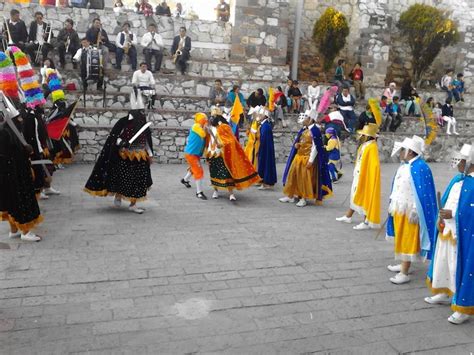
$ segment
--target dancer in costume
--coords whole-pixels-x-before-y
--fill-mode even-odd
[[[76,127],[77,125],[70,116],[69,123],[63,133],[62,137],[58,140],[53,140],[54,152],[55,153],[54,160],[55,165],[69,164],[72,162],[74,155],[78,150],[80,148],[78,135]],[[65,112],[67,108],[67,104],[65,96],[57,70],[51,68],[47,68],[44,73],[49,91],[50,91],[53,104],[53,113],[55,109],[57,113]]]
[[[275,157],[274,141],[273,136],[272,126],[269,120],[270,113],[265,107],[261,107],[259,112],[260,122],[259,134],[260,140],[258,155],[258,173],[262,180],[262,183],[258,189],[261,190],[267,190],[277,183],[277,175]]]
[[[350,207],[345,215],[335,220],[346,223],[352,223],[352,217],[355,211],[364,217],[364,221],[358,225],[353,227],[356,230],[364,230],[372,228],[380,228],[381,190],[380,165],[376,137],[377,139],[378,126],[375,124],[367,124],[362,130],[356,131],[359,136],[360,145],[358,149],[355,168],[354,167],[353,181],[350,194]]]
[[[34,234],[31,230],[43,221],[35,194],[30,157],[33,148],[25,142],[23,137],[20,132],[21,130],[22,120],[19,112],[5,95],[0,90],[0,220],[8,221],[10,226],[9,238],[20,238],[24,241],[38,242],[42,238]],[[4,52],[0,52],[0,62],[4,65],[6,56]],[[15,130],[7,123],[7,119],[17,129]],[[16,96],[18,99],[18,92]]]
[[[207,148],[206,155],[209,166],[211,181],[215,191],[211,197],[215,199],[219,198],[218,190],[226,190],[230,192],[229,201],[236,201],[234,189],[241,190],[249,187],[261,180],[252,164],[247,158],[244,151],[237,140],[227,120],[217,112],[213,112],[211,119],[210,137]]]
[[[341,166],[341,153],[340,155],[341,146],[339,138],[338,138],[336,129],[332,127],[326,128],[325,134],[327,139],[326,150],[328,154],[328,168],[330,173],[331,179],[333,184],[338,182],[338,180],[343,176],[342,172],[337,168]]]
[[[284,187],[283,192],[286,196],[279,199],[280,202],[287,203],[294,203],[298,199],[296,206],[303,207],[307,205],[307,200],[315,200],[316,204],[321,205],[323,200],[332,195],[332,186],[328,168],[328,163],[327,154],[323,146],[322,137],[320,130],[315,123],[313,119],[309,117],[309,109],[306,113],[301,114],[298,122],[304,126],[299,132],[293,146],[288,159],[283,178]]]
[[[192,188],[189,181],[192,175],[196,182],[196,197],[203,200],[207,200],[207,198],[203,191],[202,180],[204,176],[204,173],[201,162],[201,158],[203,154],[208,135],[207,130],[208,119],[205,113],[197,113],[195,116],[195,122],[190,130],[186,146],[184,150],[185,158],[188,163],[189,167],[185,176],[181,179],[181,183],[188,188]]]
[[[33,147],[33,153],[30,159],[35,160],[49,159],[50,155],[48,143],[48,138],[44,121],[44,105],[46,101],[37,77],[26,54],[16,47],[13,46],[8,48],[7,53],[13,57],[17,72],[17,76],[25,97],[25,103],[21,111],[22,117],[24,121],[23,128],[23,133],[27,142]],[[52,175],[55,170],[53,165],[33,165],[35,181],[35,186],[39,194],[41,199],[49,199],[48,195],[58,195],[61,193],[52,187]]]
[[[472,145],[465,144],[457,155],[452,159],[453,167],[457,167],[460,173],[451,180],[442,198],[441,204],[442,208],[439,212],[438,232],[433,260],[430,266],[427,279],[427,284],[434,296],[425,298],[426,302],[432,304],[450,304],[454,312],[447,320],[454,324],[460,324],[466,321],[474,312],[474,224],[473,220],[474,192],[474,149]]]
[[[140,214],[144,212],[144,208],[139,208],[136,203],[145,199],[148,191],[152,185],[150,166],[152,162],[153,152],[151,132],[147,125],[143,102],[139,94],[137,98],[132,91],[131,96],[131,109],[126,117],[121,118],[114,126],[102,150],[84,190],[91,195],[103,197],[110,195],[115,195],[114,205],[119,208],[123,199],[130,201],[129,211]]]
[[[260,123],[261,119],[260,114],[260,110],[261,106],[251,107],[248,113],[252,118],[252,122],[247,132],[248,139],[244,149],[246,155],[249,160],[257,171],[258,169],[258,155],[260,144]]]
[[[388,270],[398,273],[389,280],[395,284],[403,284],[410,281],[409,270],[412,262],[417,261],[420,257],[432,259],[434,232],[437,214],[436,190],[431,170],[422,157],[424,149],[424,139],[415,135],[411,138],[407,138],[401,143],[396,143],[392,155],[396,155],[400,150],[401,165],[397,171],[393,181],[389,205],[389,217],[387,223],[387,237],[394,238],[395,259],[401,261],[401,264],[388,266]]]

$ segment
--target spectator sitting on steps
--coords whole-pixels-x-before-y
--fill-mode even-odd
[[[350,78],[353,80],[353,84],[355,91],[357,100],[359,99],[364,100],[365,98],[365,86],[363,82],[364,78],[364,76],[362,68],[362,64],[359,62],[357,62],[352,70],[350,74]]]
[[[366,110],[359,115],[358,122],[357,130],[359,130],[363,129],[364,126],[370,123],[375,124],[376,124],[376,121],[372,112],[371,109],[370,105],[366,105]]]
[[[140,0],[140,2],[137,2],[135,5],[135,10],[138,14],[142,14],[146,17],[154,16],[153,15],[153,9],[152,5],[148,3],[148,0]]]
[[[256,91],[252,92],[252,93],[247,99],[247,104],[249,108],[259,106],[266,106],[267,101],[265,97],[263,89],[259,88]]]
[[[151,71],[149,71],[146,63],[142,62],[140,65],[140,69],[133,73],[132,81],[132,85],[135,91],[135,94],[137,94],[139,89],[141,94],[144,92],[148,91],[152,93],[150,97],[149,109],[154,109],[154,105],[156,98],[156,94],[154,94],[156,82]]]
[[[171,12],[170,8],[167,4],[166,1],[164,1],[156,7],[156,12],[155,10],[156,15],[160,16],[164,16],[171,17]]]
[[[385,96],[387,99],[387,104],[389,104],[392,102],[393,98],[396,94],[396,84],[395,82],[391,82],[387,88],[384,91],[382,96]]]
[[[389,130],[394,133],[402,123],[402,117],[401,108],[399,103],[399,99],[398,95],[393,97],[393,102],[388,105],[386,109],[386,120],[382,123],[381,131],[385,131]]]
[[[349,129],[351,133],[354,133],[357,122],[357,118],[354,110],[355,102],[355,98],[350,94],[349,87],[345,86],[342,90],[342,92],[336,95],[336,99],[335,101],[338,106],[340,111],[344,118],[344,122]]]
[[[291,100],[292,102],[292,109],[294,113],[299,113],[300,111],[300,101],[303,95],[302,94],[298,86],[298,81],[294,80],[296,81],[292,81],[292,85],[289,89],[288,92],[288,96]]]
[[[457,122],[455,118],[454,117],[452,101],[450,98],[447,98],[445,103],[446,104],[442,106],[442,118],[447,124],[447,129],[446,133],[450,136],[453,132],[455,135],[459,135],[456,128]],[[452,132],[451,131],[452,128]]]
[[[209,95],[209,106],[224,106],[226,101],[226,97],[227,95],[224,89],[223,90],[222,82],[220,79],[216,79],[213,87],[211,87]]]

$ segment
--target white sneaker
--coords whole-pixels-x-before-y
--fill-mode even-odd
[[[47,200],[49,199],[49,195],[48,197],[42,190],[40,193],[40,200]]]
[[[21,232],[20,231],[14,232],[16,233],[9,232],[9,238],[12,239],[13,239],[21,237]]]
[[[283,197],[278,200],[283,203],[295,203],[296,201],[297,200],[293,197],[291,198],[287,196]]]
[[[336,222],[337,221],[350,224],[351,222],[352,224],[352,218],[350,217],[348,217],[344,215],[344,216],[336,218]]]
[[[308,204],[307,203],[305,199],[300,199],[298,203],[295,205],[298,207],[304,207]]]
[[[232,194],[229,196],[229,200],[233,202],[236,201],[236,198],[234,194]]]
[[[424,300],[426,303],[433,304],[451,304],[451,300],[449,296],[446,294],[438,294],[433,296],[424,298]]]
[[[41,238],[37,236],[33,233],[31,231],[26,234],[21,233],[21,239],[22,241],[37,242],[41,241]]]
[[[459,135],[459,133],[457,132],[452,132],[456,135]]]
[[[389,265],[388,264],[387,269],[392,272],[397,272],[397,273],[401,272],[401,264],[397,264],[399,265]]]
[[[469,315],[460,313],[461,312],[454,312],[448,319],[449,322],[455,324],[461,324],[468,320],[470,317]]]
[[[219,194],[218,191],[215,190],[212,195],[213,200],[214,199],[218,199],[219,198]]]
[[[390,278],[390,280],[392,283],[400,285],[401,284],[407,283],[410,281],[410,277],[409,276],[404,274],[400,272],[401,273],[397,273],[394,277]]]
[[[139,206],[133,205],[135,206],[129,206],[128,210],[134,213],[141,214],[145,211],[145,210],[141,208],[137,207]]]
[[[46,188],[42,191],[47,195],[59,195],[61,194],[60,191],[53,189],[55,188],[50,187],[48,188]]]
[[[261,190],[269,190],[272,188],[269,186],[267,186],[263,184],[261,185],[256,189]]]
[[[353,227],[354,230],[366,230],[370,229],[370,226],[366,223],[365,222],[361,222],[361,223]]]
[[[121,202],[122,202],[121,198],[117,198],[117,196],[114,200],[114,206],[117,207],[121,207]]]

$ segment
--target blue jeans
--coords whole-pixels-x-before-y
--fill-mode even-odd
[[[355,128],[358,120],[356,115],[354,111],[352,110],[340,110],[341,113],[344,118],[344,121],[347,127],[350,131],[352,133],[356,132],[355,131]]]

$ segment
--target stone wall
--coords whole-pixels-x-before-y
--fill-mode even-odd
[[[184,149],[189,131],[189,129],[184,127],[154,127],[152,133],[156,160],[161,163],[184,163]],[[83,126],[80,130],[79,136],[80,140],[81,148],[76,157],[76,161],[88,162],[92,162],[96,160],[111,128],[110,126],[103,126],[96,125],[92,126]],[[449,161],[451,156],[454,151],[459,149],[463,143],[472,143],[472,136],[445,136],[444,134],[442,139],[437,139],[427,150],[425,156],[428,161],[433,162],[444,162]],[[294,140],[297,130],[275,129],[274,134],[275,152],[277,162],[282,163],[286,162]],[[378,138],[379,154],[381,162],[388,163],[396,161],[390,157],[394,141],[400,141],[416,132],[409,133],[384,133]],[[357,144],[355,137],[350,137],[343,141],[341,151],[344,163],[348,164],[355,159]],[[241,133],[240,143],[245,144],[246,140],[245,134]]]
[[[288,5],[287,0],[237,0],[235,10],[235,23],[232,35],[232,58],[254,63],[262,63],[282,65],[286,63],[288,36]]]
[[[474,69],[474,40],[473,35],[474,1],[444,0],[340,0],[336,1],[324,0],[305,0],[302,27],[302,39],[300,53],[300,79],[307,80],[314,78],[325,79],[332,79],[333,69],[327,77],[322,71],[318,50],[312,42],[312,32],[314,24],[328,6],[334,7],[343,13],[349,21],[351,33],[348,38],[347,45],[341,52],[339,57],[347,59],[348,63],[346,71],[350,70],[355,62],[362,61],[368,82],[380,84],[395,80],[400,84],[411,70],[407,47],[400,38],[396,26],[400,13],[415,3],[425,3],[445,9],[452,12],[452,18],[458,22],[461,35],[461,42],[453,47],[443,51],[434,63],[430,77],[438,79],[447,67],[454,67],[456,71],[465,71],[466,81],[472,85]],[[290,0],[289,37],[288,60],[291,61],[294,32],[295,11],[297,0]]]

